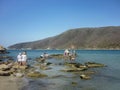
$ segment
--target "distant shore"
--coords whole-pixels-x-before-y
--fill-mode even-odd
[[[120,48],[81,48],[79,49],[73,49],[76,50],[120,50]],[[6,49],[9,50],[66,50],[64,49]],[[72,50],[71,48],[70,50]]]

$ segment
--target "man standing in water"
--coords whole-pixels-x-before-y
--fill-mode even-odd
[[[69,50],[67,48],[64,52],[64,56],[69,56]]]
[[[17,57],[17,59],[18,65],[22,65],[22,54],[20,52]]]
[[[27,65],[27,57],[26,52],[23,52],[21,56],[22,56],[22,65],[25,65],[23,66]]]

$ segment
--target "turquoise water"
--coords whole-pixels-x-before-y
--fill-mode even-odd
[[[47,70],[39,70],[39,71],[48,75],[48,77],[47,78],[39,79],[33,79],[27,78],[29,84],[22,89],[25,90],[62,90],[120,90],[120,50],[76,50],[78,57],[77,57],[75,62],[84,63],[89,61],[93,61],[107,65],[107,67],[102,68],[98,68],[94,70],[97,72],[95,75],[93,75],[91,80],[81,80],[78,75],[71,73],[67,73],[59,71],[66,67],[62,65],[54,65],[49,67],[53,69]],[[58,53],[60,54],[64,52],[63,50],[27,50],[28,59],[28,63],[31,65],[35,63],[35,58],[40,56],[42,53],[46,52],[49,54],[54,54]],[[16,61],[16,57],[19,52],[23,52],[20,50],[10,50],[10,52],[9,56],[12,56]],[[59,60],[51,59],[46,61],[51,62],[56,64],[59,63],[63,63],[66,61],[62,60]],[[70,83],[75,82],[77,83],[77,85],[73,85]]]

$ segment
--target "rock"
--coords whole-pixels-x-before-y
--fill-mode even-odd
[[[13,67],[12,66],[4,64],[1,64],[0,66],[0,70],[5,71],[9,70]]]
[[[27,64],[26,66],[19,66],[19,69],[23,69],[24,70],[28,68]]]
[[[74,67],[78,68],[83,64],[79,63],[74,63],[76,62],[72,63],[66,63],[64,64],[71,67],[75,66]]]
[[[64,57],[64,55],[62,54],[53,54],[49,56],[52,58],[59,59],[63,59]]]
[[[60,71],[69,72],[75,72],[87,70],[84,68],[71,68],[69,69],[65,69]]]
[[[24,76],[24,74],[22,73],[14,73],[14,77],[15,76],[20,78]]]
[[[0,71],[0,76],[10,76],[11,72],[5,71]]]
[[[49,70],[53,68],[49,67],[40,67],[40,69],[45,70]]]
[[[7,50],[2,46],[0,45],[0,50]]]
[[[13,68],[16,69],[23,69],[24,70],[28,68],[27,64],[26,66],[21,66],[17,64],[18,65],[14,65]]]
[[[11,68],[10,71],[12,75],[14,73],[17,72],[17,69]]]
[[[41,63],[42,61],[42,63],[45,62],[45,58],[36,58],[36,61]]]
[[[19,65],[17,64],[18,65],[14,64],[12,68],[17,69],[19,68]]]
[[[80,74],[91,75],[97,73],[95,71],[91,71],[87,70],[85,71],[77,72],[73,72],[76,74]]]
[[[77,82],[72,82],[71,84],[75,86],[77,85]]]
[[[47,62],[47,65],[51,65],[52,63],[51,62]]]
[[[56,75],[51,77],[49,77],[53,79],[54,78],[64,78],[62,77],[67,78],[65,75]]]
[[[84,67],[82,64],[78,63],[66,63],[65,65],[69,66],[69,68],[67,69],[62,70],[62,71],[69,72],[73,72],[84,71],[88,69],[89,68],[84,65]]]
[[[85,65],[81,65],[78,67],[83,68],[89,68]]]
[[[0,54],[4,54],[9,52],[6,51],[6,47],[5,49],[4,47],[0,45]]]
[[[89,68],[93,68],[100,67],[105,67],[105,65],[100,63],[92,62],[88,62],[84,64]]]
[[[88,80],[92,78],[88,75],[83,74],[79,76],[81,77],[79,78],[83,79]]]
[[[39,73],[41,72],[31,72],[26,75],[29,77],[40,78],[47,77],[47,75],[45,74]]]

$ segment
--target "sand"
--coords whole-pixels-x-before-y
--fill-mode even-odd
[[[10,76],[9,77],[7,76],[8,77],[4,76],[0,76],[0,90],[21,90],[21,89],[24,85],[24,83],[22,79],[23,78],[18,78]]]

